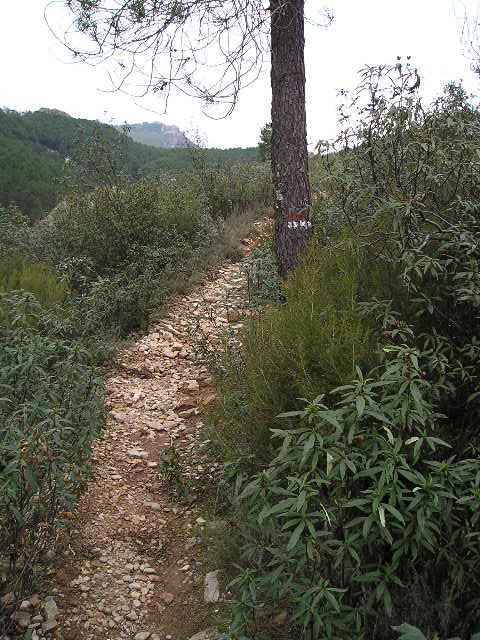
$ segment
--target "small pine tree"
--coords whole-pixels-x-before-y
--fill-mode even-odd
[[[260,135],[260,139],[258,145],[259,155],[261,162],[271,162],[272,131],[272,123],[267,123],[261,130]]]

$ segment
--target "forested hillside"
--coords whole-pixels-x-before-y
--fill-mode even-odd
[[[0,206],[17,205],[32,219],[39,219],[54,207],[65,192],[65,180],[78,166],[91,161],[92,146],[96,147],[97,151],[115,153],[116,161],[120,158],[122,170],[134,181],[159,172],[178,172],[189,168],[192,163],[192,148],[161,149],[138,143],[112,126],[90,120],[73,118],[57,110],[41,109],[35,112],[20,113],[3,108],[0,112]],[[229,164],[256,159],[257,151],[253,149],[210,149],[202,151],[202,160],[208,164]]]

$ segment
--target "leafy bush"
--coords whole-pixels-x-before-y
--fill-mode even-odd
[[[400,633],[399,640],[427,640],[424,634],[417,628],[411,625],[404,623],[397,627],[393,628]],[[480,633],[476,633],[471,636],[470,640],[480,640]],[[439,634],[435,633],[431,640],[440,640],[438,635]],[[450,638],[447,640],[460,640],[457,638]]]
[[[412,245],[419,227],[428,232],[436,232],[446,221],[455,222],[461,214],[464,202],[476,200],[480,188],[478,144],[480,129],[478,112],[461,86],[452,83],[446,87],[443,95],[427,109],[416,91],[418,74],[410,65],[399,63],[393,67],[368,67],[363,71],[360,85],[352,99],[345,93],[345,103],[341,108],[341,133],[333,144],[319,147],[322,156],[316,162],[321,173],[323,186],[330,198],[329,207],[341,215],[336,217],[355,229],[360,223],[364,235],[370,231],[370,240],[388,244],[389,240],[400,241],[402,249]]]
[[[269,429],[277,423],[275,416],[282,411],[301,406],[303,397],[313,399],[320,390],[327,391],[331,386],[349,381],[354,372],[355,362],[368,363],[371,352],[371,341],[366,321],[361,317],[355,301],[360,285],[359,275],[362,267],[362,259],[347,241],[334,247],[314,247],[304,261],[304,265],[283,288],[284,306],[275,305],[249,322],[242,337],[243,347],[239,360],[234,354],[219,375],[223,396],[221,407],[222,438],[230,432],[235,441],[266,454],[268,450]],[[267,257],[267,264],[273,268],[273,261]],[[257,261],[255,270],[261,269]]]
[[[453,85],[427,110],[416,95],[416,71],[400,63],[393,68],[368,68],[354,103],[358,108],[356,122],[345,112],[345,127],[337,148],[324,157],[323,197],[315,203],[317,245],[290,287],[298,286],[299,294],[287,296],[287,306],[270,310],[247,330],[244,342],[245,392],[238,403],[244,412],[231,434],[244,447],[244,428],[252,435],[243,458],[229,456],[226,479],[234,507],[232,520],[243,552],[241,572],[234,583],[238,596],[231,629],[233,637],[259,637],[268,625],[270,635],[343,640],[395,638],[398,630],[406,638],[469,638],[479,633],[480,551],[479,360],[478,356],[480,228],[479,193],[480,116],[460,87]],[[334,378],[349,375],[346,356],[352,345],[347,331],[331,332],[313,360],[330,364],[309,389],[302,379],[302,362],[310,362],[297,347],[302,340],[293,329],[297,316],[299,333],[309,334],[301,309],[292,310],[298,300],[306,302],[319,284],[326,308],[337,311],[333,327],[346,313],[369,338],[367,358],[352,357],[356,375],[340,384]],[[285,398],[286,412],[279,402],[271,403],[270,418],[247,409],[275,397]],[[280,359],[272,369],[263,365],[263,347],[273,362],[278,351],[291,356],[298,368]],[[274,451],[256,446],[254,434],[263,433],[270,425]],[[248,362],[262,362],[261,375],[248,382]],[[291,331],[279,335],[276,323],[285,323],[292,305]],[[276,611],[286,612],[287,628],[275,627]],[[298,407],[299,380],[308,391],[303,408]],[[227,393],[221,405],[231,408]],[[269,339],[269,331],[285,341]],[[275,422],[275,408],[284,412]],[[339,244],[339,237],[356,239]]]
[[[0,207],[0,264],[13,258],[24,252],[26,247],[29,233],[29,221],[16,207],[4,208]]]
[[[203,203],[193,192],[169,179],[159,183],[149,181],[121,188],[101,187],[88,194],[77,193],[53,215],[48,224],[43,224],[41,233],[42,257],[51,261],[84,298],[84,303],[94,309],[91,331],[116,328],[122,335],[141,325],[151,308],[160,305],[169,289],[168,280],[173,275],[175,280],[187,279],[205,263],[215,231],[212,221],[203,211]]]
[[[48,306],[64,304],[70,292],[65,282],[61,281],[51,266],[43,263],[35,262],[26,262],[19,259],[12,259],[9,261],[0,265],[0,291],[6,292],[17,290],[24,290],[33,294],[41,304]]]
[[[53,264],[72,289],[81,295],[81,304],[94,313],[87,313],[90,333],[109,331],[123,335],[142,325],[152,311],[161,307],[167,295],[177,292],[202,273],[216,259],[226,257],[238,257],[238,244],[253,222],[250,211],[232,213],[230,217],[214,220],[208,213],[208,195],[199,188],[194,179],[162,177],[156,180],[145,180],[134,185],[124,185],[120,179],[117,185],[99,187],[89,193],[75,192],[40,226],[38,256]],[[245,205],[254,195],[256,186],[245,201]]]
[[[389,638],[389,620],[413,615],[431,628],[438,624],[442,632],[473,632],[478,606],[479,552],[480,460],[476,457],[457,460],[448,453],[448,444],[436,436],[435,422],[440,418],[431,405],[435,384],[424,379],[423,370],[432,368],[432,356],[413,347],[389,345],[384,348],[388,358],[375,378],[364,378],[361,373],[353,383],[333,390],[327,399],[321,396],[303,410],[283,415],[300,420],[298,426],[273,432],[282,442],[272,463],[252,480],[237,481],[239,503],[253,533],[244,551],[263,572],[249,575],[256,597],[247,597],[252,588],[244,589],[235,621],[241,627],[263,599],[289,608],[291,625],[299,624],[311,638]],[[419,598],[430,605],[427,610],[419,607]]]
[[[88,364],[90,354],[81,348],[48,336],[48,319],[33,295],[13,292],[0,296],[0,447],[2,451],[0,462],[0,561],[7,569],[6,581],[0,589],[19,594],[32,575],[33,566],[42,552],[52,544],[53,529],[61,523],[63,512],[68,511],[82,487],[87,475],[92,444],[104,422],[103,393],[102,384]]]
[[[254,310],[259,310],[270,304],[277,304],[279,300],[280,286],[280,281],[277,270],[273,244],[273,239],[269,237],[264,239],[260,243],[253,251],[246,263],[245,272],[247,280],[248,296],[248,303],[250,308]]]
[[[232,628],[235,634],[254,633],[252,623],[267,601],[269,607],[285,607],[294,633],[312,638],[391,638],[390,626],[408,620],[433,635],[437,630],[442,638],[454,633],[466,639],[478,631],[480,568],[480,461],[478,449],[478,362],[474,326],[478,326],[480,298],[476,295],[480,237],[477,220],[466,215],[457,226],[443,229],[444,240],[426,253],[404,254],[404,282],[418,291],[426,292],[433,272],[424,264],[435,265],[435,284],[443,293],[442,299],[421,295],[410,300],[411,314],[418,322],[426,316],[429,332],[416,336],[414,330],[386,303],[374,300],[363,305],[363,312],[377,319],[381,347],[379,364],[365,377],[359,368],[355,380],[318,397],[302,410],[283,414],[284,426],[271,431],[278,441],[274,458],[252,479],[246,470],[252,466],[231,465],[236,522],[247,522],[240,533],[245,540],[243,548],[247,566],[237,581],[241,588]],[[441,335],[443,304],[449,308],[451,326],[456,328],[455,340]],[[464,332],[459,332],[459,320],[470,318]]]
[[[186,249],[208,243],[211,233],[209,220],[203,213],[202,201],[191,191],[178,185],[173,178],[159,183],[147,181],[123,188],[101,187],[87,194],[77,193],[56,211],[50,223],[43,225],[45,249],[47,255],[56,265],[73,258],[89,260],[92,270],[92,277],[109,275],[145,260],[155,262],[158,269],[164,268],[176,260],[177,252],[184,253]]]
[[[220,218],[226,219],[233,214],[246,211],[250,207],[264,207],[270,203],[272,190],[270,170],[270,166],[265,163],[245,163],[228,166],[212,166],[208,164],[205,151],[197,149],[193,154],[193,173],[187,177],[196,191],[204,196],[208,213],[215,219]]]

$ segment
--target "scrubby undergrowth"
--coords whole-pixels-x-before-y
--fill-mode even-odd
[[[58,529],[62,527],[89,474],[91,448],[103,425],[106,416],[103,403],[103,392],[98,367],[115,349],[115,341],[146,325],[153,314],[161,313],[168,296],[185,290],[219,260],[240,257],[239,244],[268,203],[269,172],[260,167],[240,167],[238,171],[204,168],[185,178],[157,177],[131,184],[120,176],[105,173],[103,183],[92,190],[77,187],[45,220],[33,227],[17,208],[0,208],[0,450],[0,596],[10,594],[0,605],[0,634],[11,625],[11,603],[18,600],[35,579],[35,566],[55,544]],[[215,193],[206,190],[214,185]]]
[[[300,270],[284,288],[284,305],[272,299],[265,311],[247,325],[240,350],[227,352],[217,371],[220,396],[213,416],[214,436],[226,463],[225,497],[230,509],[235,571],[237,577],[231,585],[237,596],[230,627],[233,638],[379,639],[392,638],[473,638],[479,632],[480,554],[480,472],[478,430],[480,369],[478,363],[480,225],[479,207],[480,116],[460,87],[453,85],[428,109],[413,92],[414,70],[400,64],[393,68],[366,68],[359,91],[343,120],[344,130],[335,148],[312,164],[320,193],[313,205],[317,236]]]

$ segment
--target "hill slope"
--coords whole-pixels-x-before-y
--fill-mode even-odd
[[[86,119],[77,119],[57,110],[41,109],[35,112],[20,113],[10,110],[0,110],[0,206],[15,204],[34,220],[42,217],[55,206],[65,191],[64,179],[67,174],[66,168],[92,162],[87,149],[93,145],[100,162],[105,162],[109,155],[122,158],[121,169],[134,181],[159,172],[180,172],[190,168],[192,162],[191,149],[185,148],[162,149],[141,144],[124,135],[113,126]],[[257,160],[257,149],[248,149],[204,150],[207,164],[248,162]]]

